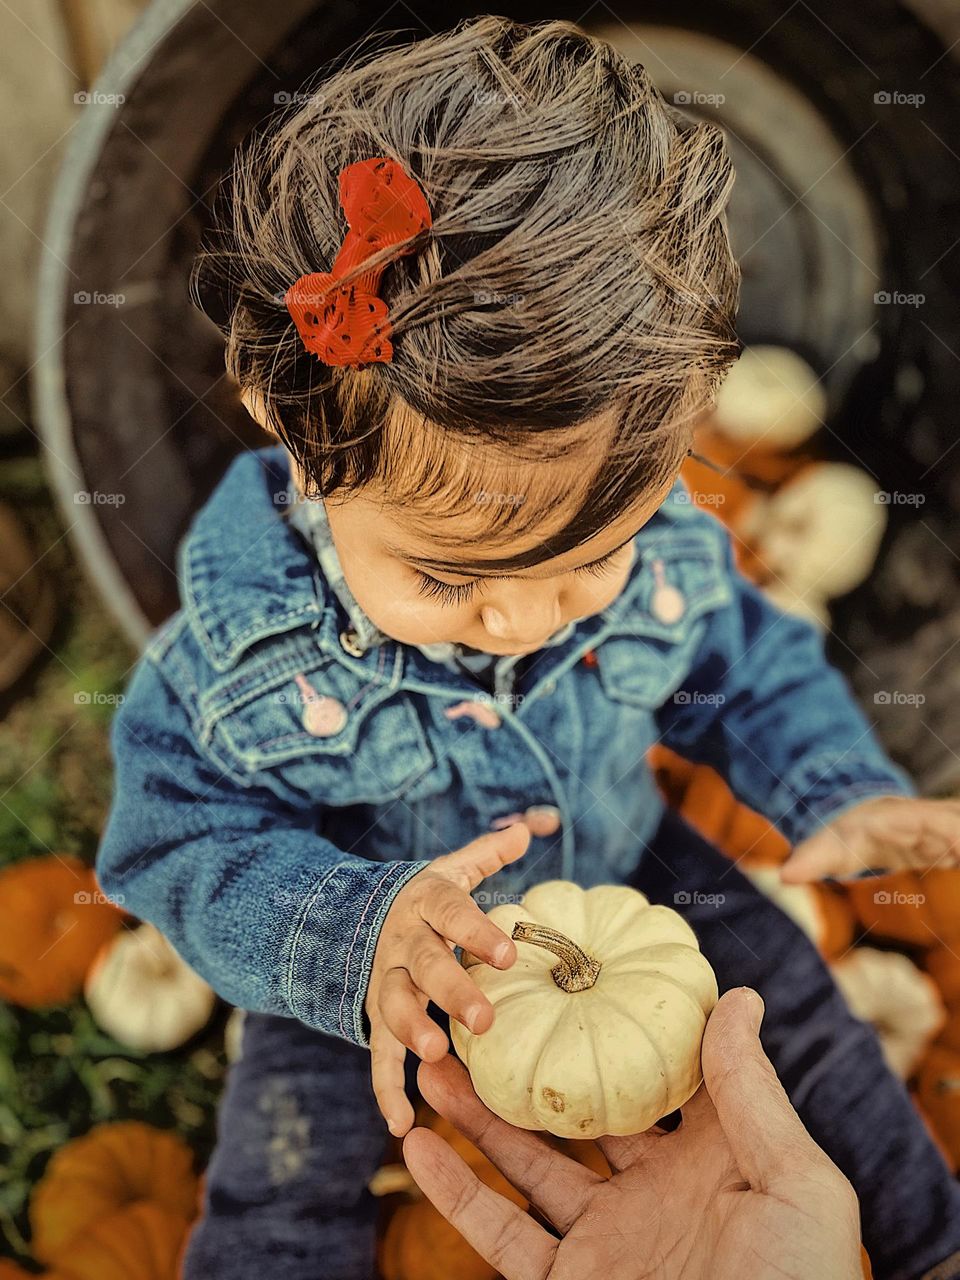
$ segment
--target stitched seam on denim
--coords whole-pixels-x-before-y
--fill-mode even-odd
[[[328,881],[340,868],[350,864],[345,861],[336,864],[323,874],[313,891],[307,898],[291,942],[290,958],[288,963],[285,993],[288,1005],[295,1016],[300,1017],[294,995],[294,976],[301,938],[309,916],[317,899]]]
[[[389,865],[380,880],[376,884],[369,896],[358,921],[345,959],[343,988],[338,1013],[338,1025],[342,1033],[346,1038],[350,1038],[343,1021],[343,1013],[349,985],[351,960],[362,925],[370,906],[391,874],[396,874],[397,864]]]
[[[310,651],[301,654],[299,645],[295,650],[291,646],[289,652],[282,652],[266,660],[262,660],[253,670],[245,669],[225,684],[205,691],[205,698],[218,700],[217,709],[225,714],[250,697],[254,697],[265,691],[272,680],[281,683],[288,677],[287,666],[295,673],[304,663],[304,659],[310,655]],[[331,659],[311,646],[312,654],[318,658],[316,666],[310,666],[310,672],[329,666]],[[219,699],[225,699],[221,707]]]
[[[220,696],[219,691],[213,692],[207,688],[200,696],[201,709],[199,715],[204,738],[209,739],[216,728],[224,718],[239,708],[268,692],[273,680],[278,688],[295,674],[299,664],[280,655],[275,659],[262,664],[263,681],[252,684],[251,688],[223,706],[218,701],[211,705],[211,700]]]
[[[142,656],[148,660],[158,664],[162,662],[168,652],[173,646],[188,623],[188,619],[184,611],[180,610],[174,617],[161,626],[146,644]]]
[[[312,618],[322,612],[315,600],[267,620],[262,618],[231,637],[230,642],[222,647],[218,647],[208,624],[211,619],[222,628],[222,622],[205,603],[198,598],[194,589],[193,565],[185,587],[184,596],[189,591],[190,604],[184,606],[191,609],[196,621],[194,629],[207,658],[217,670],[228,669],[235,664],[241,653],[257,639],[264,638],[290,630],[293,620],[300,620],[305,627]]]
[[[607,697],[616,702],[634,706],[639,705],[649,710],[665,705],[664,701],[655,699],[651,704],[638,701],[647,696],[644,691],[646,686],[642,685],[638,689],[628,682],[622,684],[616,674],[605,668],[601,657],[598,663],[599,681]],[[682,685],[693,669],[691,663],[682,663],[684,669],[677,673],[675,661],[669,663],[658,654],[667,670],[651,673],[652,681],[658,683],[657,696],[663,693],[663,683],[670,684],[676,675],[681,682],[666,691],[665,696],[669,699]],[[670,638],[669,643],[679,646],[685,642],[690,642],[692,659],[699,649],[707,630],[707,624],[705,618],[699,617],[695,621],[697,625],[680,637]],[[649,637],[622,635],[610,638],[629,642],[633,641],[644,648]],[[602,644],[595,647],[602,650]]]
[[[368,690],[381,683],[385,665],[385,649],[381,645],[377,657],[378,661],[377,674],[375,678],[371,680],[354,694],[347,704],[347,711],[351,710],[358,701]]]
[[[254,771],[261,767],[272,767],[279,763],[285,763],[290,759],[279,752],[274,760],[266,759],[267,749],[287,741],[291,748],[299,746],[310,756],[331,756],[342,759],[358,748],[360,735],[365,719],[391,694],[385,689],[383,698],[376,702],[370,701],[362,708],[351,724],[352,734],[345,736],[337,735],[329,739],[318,738],[305,730],[282,735],[257,744],[243,752],[219,718],[214,724],[228,741],[237,758],[245,762]],[[413,726],[408,737],[394,738],[393,747],[399,743],[401,750],[405,742],[415,743],[419,749],[426,741],[422,728],[409,706],[404,706],[407,722]],[[420,750],[421,755],[430,753]],[[408,750],[413,751],[412,745]]]

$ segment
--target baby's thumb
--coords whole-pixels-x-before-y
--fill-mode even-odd
[[[840,877],[854,875],[869,865],[857,856],[853,849],[832,830],[823,830],[799,843],[781,867],[781,879],[786,883],[802,883],[819,880],[829,877]]]
[[[529,828],[523,823],[518,822],[498,831],[486,833],[455,852],[436,858],[431,865],[431,870],[443,874],[468,891],[472,891],[486,878],[523,855],[529,846],[531,835]]]

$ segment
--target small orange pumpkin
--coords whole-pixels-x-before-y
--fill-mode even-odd
[[[856,915],[863,927],[875,937],[881,937],[913,946],[933,947],[939,940],[935,921],[930,908],[930,893],[925,880],[915,872],[907,871],[850,882],[845,887]]]
[[[920,1068],[917,1083],[917,1094],[920,1106],[936,1133],[941,1144],[945,1147],[954,1166],[960,1165],[960,1053],[938,1040],[929,1050]]]
[[[150,1201],[140,1201],[99,1220],[73,1242],[68,1252],[57,1264],[57,1280],[177,1280],[181,1250],[189,1225],[182,1216]]]
[[[924,872],[919,876],[920,890],[927,895],[927,912],[938,939],[952,946],[956,950],[960,949],[960,869],[933,869]]]
[[[491,1280],[495,1280],[499,1272],[476,1253],[455,1228],[422,1195],[408,1174],[403,1188],[409,1200],[396,1206],[387,1222],[379,1241],[378,1262],[384,1280]],[[446,1141],[468,1165],[483,1184],[524,1209],[528,1203],[507,1181],[481,1151],[467,1140],[451,1123],[428,1108],[422,1108],[418,1116],[418,1124],[431,1129]]]
[[[87,969],[101,946],[121,927],[123,916],[99,891],[92,869],[73,856],[53,855],[15,862],[0,871],[0,998],[30,1008],[66,1003],[79,995]]]
[[[42,1261],[62,1267],[64,1258],[72,1258],[75,1241],[103,1219],[136,1202],[149,1201],[187,1223],[196,1215],[197,1179],[193,1171],[193,1154],[179,1135],[132,1120],[99,1125],[85,1135],[71,1141],[55,1153],[34,1190],[30,1205],[33,1253]]]
[[[960,958],[954,949],[945,945],[941,945],[928,951],[924,958],[924,964],[927,971],[937,984],[943,999],[949,1010],[960,1012]]]

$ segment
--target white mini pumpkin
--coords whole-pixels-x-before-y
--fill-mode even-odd
[[[490,919],[517,941],[518,959],[510,969],[502,972],[465,953],[462,961],[496,1010],[492,1028],[478,1036],[451,1019],[451,1036],[479,1097],[496,1114],[520,1128],[544,1130],[561,1137],[582,1138],[640,1133],[689,1100],[701,1082],[700,1048],[706,1021],[718,998],[717,982],[690,926],[671,908],[651,904],[643,894],[624,886],[600,886],[587,890],[558,879],[531,888],[520,904],[500,905],[489,911]]]
[[[878,501],[878,486],[871,476],[846,463],[815,463],[803,469],[769,498],[759,497],[744,510],[736,532],[753,546],[760,561],[770,575],[763,587],[765,594],[782,609],[825,626],[829,626],[828,600],[846,594],[867,578],[875,563],[887,521],[887,507]]]
[[[736,363],[731,367],[716,395],[715,423],[729,438],[747,444],[758,442],[768,448],[791,449],[806,441],[821,425],[827,414],[827,395],[815,372],[799,354],[787,348],[770,345],[756,345],[745,349]]]
[[[887,1064],[893,1073],[904,1079],[909,1078],[922,1059],[927,1047],[946,1022],[946,1011],[938,987],[907,955],[859,945],[831,966],[834,978],[854,1016],[873,1025],[879,1038]]]
[[[216,994],[182,959],[160,931],[149,923],[132,930],[122,930],[102,949],[88,973],[85,985],[85,996],[95,1020],[101,1028],[119,1042],[141,1052],[164,1052],[180,1046],[199,1030],[209,1019],[215,1004]]]

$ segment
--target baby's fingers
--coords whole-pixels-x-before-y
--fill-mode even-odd
[[[516,960],[516,947],[512,940],[491,920],[468,894],[453,883],[437,877],[418,905],[418,911],[422,920],[444,939],[455,944],[497,968],[509,968]],[[430,992],[430,997],[436,1001],[437,996]]]
[[[853,877],[868,869],[891,869],[898,864],[891,860],[889,849],[881,850],[862,828],[847,826],[840,829],[827,826],[798,844],[781,869],[781,879],[786,883],[802,883],[830,877],[834,878]]]
[[[530,828],[520,821],[502,829],[486,833],[460,849],[435,859],[431,865],[431,870],[450,879],[467,891],[473,890],[487,877],[498,871],[504,866],[515,861],[527,851],[531,836]]]
[[[370,1039],[372,1084],[377,1104],[392,1134],[400,1138],[409,1131],[414,1121],[414,1112],[405,1091],[404,1063],[406,1054],[405,1046],[397,1040],[383,1020],[378,1018],[372,1023]]]
[[[493,1022],[494,1012],[491,1004],[433,930],[425,926],[411,944],[407,968],[415,988],[442,1009],[476,1034],[482,1034]],[[389,1022],[394,1034],[398,1034],[396,1011],[392,1006],[389,1010]]]
[[[448,1041],[444,1032],[425,1012],[427,998],[415,985],[409,972],[405,968],[394,967],[385,974],[380,988],[378,1004],[380,1014],[391,1032],[400,1043],[413,1051],[424,1061],[437,1061],[448,1051]]]

